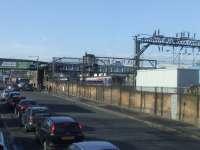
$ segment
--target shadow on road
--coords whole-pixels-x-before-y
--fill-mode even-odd
[[[75,105],[67,104],[69,105],[63,104],[40,104],[46,106],[52,111],[56,113],[63,113],[61,112],[66,113],[73,113],[71,112],[76,113],[94,113],[94,112],[88,109],[83,108]]]
[[[122,112],[120,113],[126,114],[130,116],[134,116],[143,120],[152,122],[157,124],[161,124],[173,127],[192,127],[192,125],[185,123],[177,121],[164,118],[157,116],[153,116],[149,114],[144,114],[146,113],[139,112],[132,110],[124,109],[117,106],[114,106],[109,105],[105,106],[99,106],[105,109],[110,110],[117,112]]]
[[[24,146],[19,148],[19,149],[26,150],[41,150],[42,148],[42,147],[39,142],[35,137],[31,137],[25,136],[27,137],[21,137],[15,136],[15,141],[16,145]]]

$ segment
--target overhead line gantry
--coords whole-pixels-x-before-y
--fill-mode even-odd
[[[174,48],[176,47],[180,47],[180,50],[184,48],[191,48],[193,49],[198,48],[200,51],[200,40],[195,39],[195,34],[194,37],[190,37],[190,36],[189,32],[186,37],[184,32],[179,35],[180,34],[176,34],[176,37],[172,37],[161,35],[160,34],[159,29],[156,33],[156,30],[152,36],[148,36],[140,37],[140,35],[139,35],[134,36],[135,48],[134,56],[135,60],[136,60],[134,65],[135,65],[137,69],[140,69],[140,56],[146,51],[148,47],[152,45],[163,46],[169,46]],[[143,34],[142,34],[141,35],[145,35]]]

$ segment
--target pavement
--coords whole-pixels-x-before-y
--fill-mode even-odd
[[[69,115],[73,117],[77,120],[84,125],[84,132],[86,136],[86,140],[106,140],[110,141],[116,145],[122,150],[190,150],[188,149],[199,150],[200,148],[200,140],[198,137],[199,129],[191,125],[174,121],[163,119],[156,117],[150,116],[146,114],[142,115],[135,112],[118,108],[118,107],[95,103],[83,99],[72,97],[66,97],[54,96],[47,94],[36,92],[25,92],[24,95],[39,102],[42,105],[48,106],[52,112],[63,115]],[[0,125],[4,126],[9,134],[10,138],[10,143],[12,141],[13,149],[22,150],[41,150],[42,147],[35,137],[33,132],[26,133],[24,129],[20,127],[18,118],[11,112],[6,108],[5,104],[0,104],[0,110],[1,116]],[[180,132],[179,128],[185,131],[187,128],[187,132]],[[193,137],[193,132],[198,132],[198,134]]]

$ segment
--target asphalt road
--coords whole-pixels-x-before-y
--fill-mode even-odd
[[[165,131],[155,128],[150,127],[144,123],[139,122],[134,120],[102,111],[94,109],[88,107],[73,103],[64,99],[48,95],[35,92],[29,93],[24,93],[24,95],[39,102],[40,104],[48,106],[52,112],[65,115],[69,115],[75,118],[84,125],[84,131],[86,136],[86,140],[106,140],[110,141],[118,146],[122,150],[190,150],[188,149],[196,150],[200,150],[200,141],[182,135],[178,135],[174,132],[170,131]],[[4,122],[4,125],[10,134],[10,138],[12,143],[16,149],[21,150],[38,150],[43,149],[37,140],[36,140],[33,132],[26,133],[23,128],[20,127],[18,118],[9,111],[6,108],[4,104],[0,104],[0,111],[2,118],[0,125]]]

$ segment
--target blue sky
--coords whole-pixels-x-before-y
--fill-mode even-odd
[[[133,41],[131,36],[138,33],[143,33],[152,34],[154,30],[159,28],[163,34],[173,35],[177,32],[186,31],[200,33],[200,2],[197,0],[142,0],[0,0],[0,49],[1,57],[18,58],[28,58],[28,56],[39,55],[41,60],[49,60],[54,56],[70,56],[79,57],[83,55],[85,51],[101,56],[114,56],[129,57],[133,56]]]

